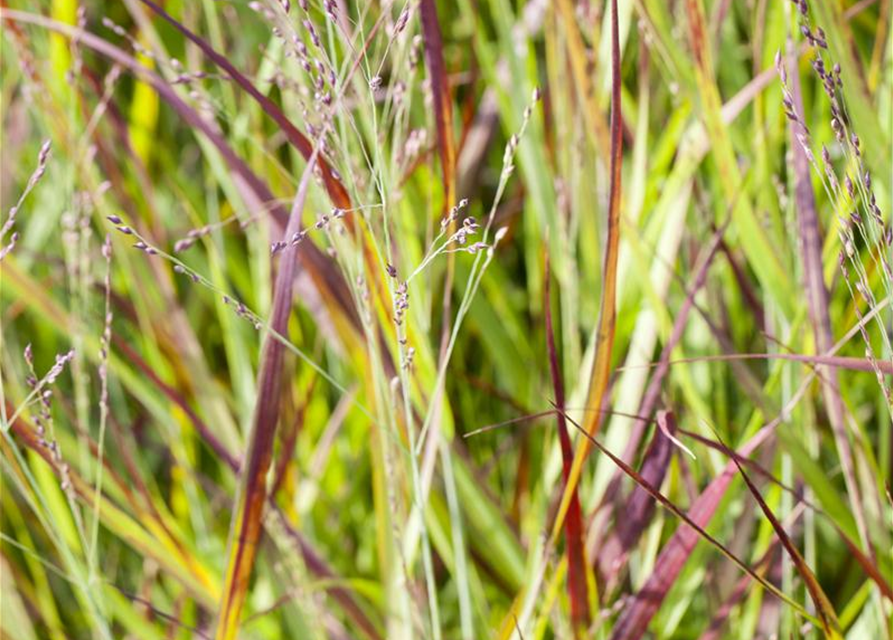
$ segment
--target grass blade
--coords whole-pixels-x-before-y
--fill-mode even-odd
[[[770,509],[757,488],[745,471],[737,456],[731,456],[733,461],[749,490],[756,500],[764,514],[770,522],[778,537],[804,582],[807,590],[816,607],[822,628],[827,638],[842,638],[839,622],[831,604],[814,575],[790,538],[781,523]]]
[[[810,320],[813,328],[817,353],[824,353],[834,345],[829,310],[829,296],[825,284],[822,254],[822,237],[811,179],[810,164],[799,138],[808,139],[808,133],[801,121],[789,121],[790,150],[793,156],[793,167],[798,229]],[[832,367],[821,367],[819,371],[822,390],[854,517],[858,526],[862,543],[870,547],[862,504],[861,492],[855,476],[853,454],[845,424],[844,406],[840,392],[840,383],[837,369]],[[793,40],[788,38],[788,62],[793,106],[797,113],[804,113],[800,77]]]
[[[815,620],[802,607],[760,576],[735,556],[721,543],[704,530],[714,514],[732,481],[736,467],[730,461],[721,473],[705,489],[692,504],[687,513],[682,512],[638,473],[592,438],[590,441],[658,502],[682,520],[687,526],[680,526],[663,548],[654,566],[651,576],[639,591],[625,607],[613,629],[611,640],[637,640],[645,634],[650,623],[682,569],[699,538],[705,539],[762,586],[788,604],[807,619]],[[767,438],[772,429],[764,427],[739,450],[739,455],[749,455]]]
[[[587,565],[583,540],[582,516],[577,487],[572,492],[570,505],[565,524],[565,533],[568,561],[568,590],[571,606],[571,617],[575,633],[580,634],[588,625],[590,620],[587,579],[586,575]],[[565,391],[556,349],[552,316],[551,289],[551,278],[548,247],[546,242],[544,265],[544,302],[547,348],[555,401],[558,408],[556,414],[562,454],[564,482],[568,482],[573,461],[573,449],[564,414],[565,402]]]
[[[216,65],[222,69],[249,95],[257,102],[268,116],[276,122],[288,140],[303,156],[308,162],[314,153],[313,144],[291,122],[278,106],[256,88],[250,80],[222,55],[216,51],[207,41],[190,30],[179,21],[175,19],[162,8],[151,0],[139,0],[201,49],[204,54]],[[322,174],[326,189],[334,205],[343,209],[351,208],[350,199],[345,189],[323,157],[317,157],[316,162]]]
[[[798,496],[798,492],[793,488],[783,483],[759,463],[749,458],[741,456],[722,442],[714,441],[699,434],[681,429],[680,433],[735,460],[739,464],[747,467],[757,474],[791,495],[797,496],[801,504],[810,509],[825,516],[837,531],[852,555],[862,567],[866,575],[874,581],[883,595],[893,603],[893,588],[884,576],[879,565],[860,550],[858,546],[832,513],[824,510],[817,505]],[[850,521],[849,528],[854,526]],[[849,512],[843,511],[849,517]]]
[[[452,125],[453,121],[452,105],[443,54],[443,44],[440,23],[438,18],[435,0],[421,0],[419,6],[424,42],[425,58],[431,86],[437,135],[438,148],[440,156],[446,207],[453,206],[455,202],[455,148]]]
[[[623,499],[622,511],[616,510],[615,528],[598,550],[597,560],[602,574],[605,579],[605,592],[611,592],[618,582],[619,576],[627,561],[629,552],[637,543],[642,533],[650,522],[654,512],[655,500],[642,488],[636,485],[628,496]],[[643,458],[640,474],[651,486],[660,487],[665,476],[671,460],[673,451],[672,442],[656,429],[650,444]],[[667,427],[671,433],[676,433],[677,427],[672,412],[660,412],[667,423]]]
[[[272,333],[267,333],[259,366],[258,395],[236,503],[231,523],[227,570],[217,618],[215,640],[233,640],[237,635],[240,617],[256,555],[262,527],[262,517],[266,499],[266,475],[272,459],[274,438],[279,416],[282,369],[286,348]],[[292,305],[292,297],[297,264],[293,256],[286,253],[281,261],[275,284],[273,307],[269,324],[272,331],[285,336]],[[287,238],[301,229],[301,218],[316,157],[315,152],[305,169],[293,205],[286,233]]]
[[[608,385],[616,326],[616,301],[617,271],[620,235],[621,176],[623,143],[622,138],[623,128],[621,104],[620,50],[617,0],[611,0],[612,77],[611,84],[611,150],[608,231],[605,253],[604,278],[596,342],[596,356],[593,366],[587,402],[588,406],[601,408]],[[570,505],[571,497],[579,481],[585,461],[592,448],[591,438],[586,438],[581,443],[576,452],[552,531],[551,539],[556,540]],[[597,433],[602,421],[602,412],[596,411],[588,414],[585,433],[593,438]]]

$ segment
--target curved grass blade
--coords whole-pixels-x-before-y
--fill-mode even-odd
[[[14,23],[27,23],[59,33],[69,38],[77,38],[80,45],[90,48],[136,75],[156,90],[164,101],[175,110],[189,126],[202,132],[215,147],[237,178],[236,183],[249,205],[270,213],[279,230],[283,232],[288,222],[288,212],[273,195],[268,187],[234,151],[220,133],[216,131],[159,76],[122,50],[92,33],[53,20],[40,15],[0,7],[0,19]],[[332,265],[332,261],[313,243],[304,243],[304,250],[298,255],[325,300],[332,300],[335,304],[332,308],[345,318],[344,326],[359,329],[359,320],[346,284],[340,272]]]
[[[645,634],[649,624],[678,576],[699,538],[705,539],[742,570],[767,590],[789,605],[803,617],[817,624],[818,620],[809,614],[802,607],[760,576],[727,549],[723,544],[706,532],[704,528],[709,522],[734,477],[735,466],[730,462],[719,476],[714,479],[692,504],[687,513],[683,512],[626,463],[608,450],[571,418],[566,418],[596,447],[607,456],[653,498],[688,525],[679,527],[664,547],[654,566],[652,575],[624,609],[613,630],[611,640],[637,640]],[[753,436],[739,451],[739,455],[749,455],[771,434],[772,430],[768,425]]]
[[[276,279],[270,322],[271,331],[265,338],[259,367],[258,394],[236,505],[231,523],[227,570],[218,613],[215,640],[233,640],[237,635],[239,619],[246,595],[256,555],[262,528],[262,516],[267,497],[266,476],[272,458],[274,438],[279,415],[283,363],[286,349],[274,334],[285,335],[291,310],[297,262],[286,255],[281,261]],[[298,232],[301,226],[301,218],[317,154],[313,154],[304,171],[293,205],[285,237]]]
[[[783,483],[759,463],[751,459],[740,455],[723,443],[715,441],[696,433],[685,430],[680,430],[681,434],[715,450],[720,452],[727,457],[735,459],[738,463],[749,468],[755,473],[790,494],[796,497],[803,506],[825,516],[837,531],[851,553],[863,569],[866,575],[874,581],[883,595],[893,603],[893,588],[882,573],[882,569],[858,547],[844,527],[854,530],[855,525],[851,521],[844,525],[839,522],[833,513],[805,499],[793,488]],[[836,511],[845,513],[847,517],[851,518],[850,513],[839,509]]]
[[[314,152],[313,145],[291,122],[278,106],[262,93],[224,56],[219,53],[205,40],[190,30],[151,0],[139,0],[202,50],[215,64],[222,69],[245,91],[257,102],[268,116],[275,121],[291,144],[309,161]],[[344,186],[333,173],[331,168],[324,158],[318,156],[316,162],[322,175],[326,189],[334,205],[343,209],[351,208],[350,199]]]
[[[770,509],[757,488],[745,471],[737,456],[732,456],[732,460],[752,495],[754,496],[764,514],[770,522],[778,537],[804,582],[807,590],[816,607],[823,631],[826,637],[834,639],[842,637],[840,626],[834,609],[808,565],[791,540],[781,523]],[[721,443],[719,435],[714,431],[717,438]]]

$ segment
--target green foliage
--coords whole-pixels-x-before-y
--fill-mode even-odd
[[[0,193],[0,638],[606,638],[893,637],[893,422],[891,418],[893,63],[890,2],[743,3],[709,0],[618,2],[615,45],[612,2],[469,0],[189,2],[2,2],[0,48],[3,170]]]

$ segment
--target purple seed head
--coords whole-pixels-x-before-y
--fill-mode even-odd
[[[174,246],[174,252],[179,253],[184,251],[192,247],[194,243],[194,238],[185,238],[187,239],[182,239],[176,242]]]

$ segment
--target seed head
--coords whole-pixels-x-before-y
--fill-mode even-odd
[[[394,35],[401,33],[405,28],[409,18],[409,11],[406,7],[401,13],[395,25],[394,30]]]
[[[195,241],[194,238],[187,237],[176,242],[174,246],[174,252],[177,253],[183,252],[192,247]]]

